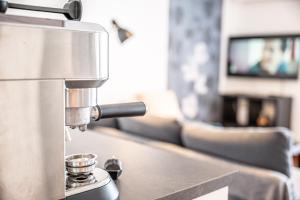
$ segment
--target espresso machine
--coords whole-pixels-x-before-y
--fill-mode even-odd
[[[145,106],[142,102],[111,105],[98,105],[97,98],[101,97],[96,90],[108,79],[108,34],[100,25],[75,21],[53,20],[0,14],[0,159],[0,200],[29,200],[66,199],[70,200],[81,199],[117,199],[119,195],[117,188],[107,172],[96,167],[95,155],[91,154],[75,155],[65,155],[66,131],[77,129],[84,132],[91,120],[113,117],[134,116],[145,114]]]

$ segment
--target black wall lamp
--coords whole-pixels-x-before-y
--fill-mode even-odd
[[[112,25],[117,29],[118,37],[121,43],[123,43],[128,39],[133,36],[133,33],[124,28],[120,27],[120,25],[115,21],[117,20],[112,20]]]
[[[65,4],[63,8],[56,8],[37,6],[29,5],[13,3],[7,2],[9,1],[0,0],[0,13],[5,13],[9,7],[10,8],[16,9],[27,10],[36,11],[54,13],[63,14],[67,19],[72,20],[76,20],[80,21],[82,14],[82,5],[81,0],[70,0]]]

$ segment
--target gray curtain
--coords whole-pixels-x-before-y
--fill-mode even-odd
[[[220,50],[220,23],[222,8],[222,0],[170,0],[170,8],[169,57],[168,80],[168,87],[176,92],[180,102],[182,111],[187,119],[198,120],[209,122],[214,122],[219,120],[219,109],[220,107],[218,93],[219,62]]]

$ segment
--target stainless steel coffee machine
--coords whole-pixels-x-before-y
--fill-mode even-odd
[[[95,179],[94,183],[70,187],[66,187],[65,140],[66,127],[75,128],[85,131],[90,120],[98,120],[102,118],[112,117],[142,115],[145,113],[145,105],[141,103],[135,103],[101,106],[97,105],[97,90],[108,78],[108,34],[100,25],[71,21],[53,20],[6,15],[0,14],[0,21],[0,159],[0,200],[55,199],[83,199],[88,200],[89,196],[83,196],[92,191],[95,199],[101,199],[102,194],[104,199],[113,199],[118,198],[118,191],[113,182],[104,170],[98,169],[93,174]]]

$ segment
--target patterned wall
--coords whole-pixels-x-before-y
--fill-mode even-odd
[[[175,91],[180,101],[182,111],[187,119],[198,120],[209,122],[217,121],[219,116],[218,80],[220,47],[220,35],[222,0],[170,0],[170,27],[168,84],[169,88]]]

